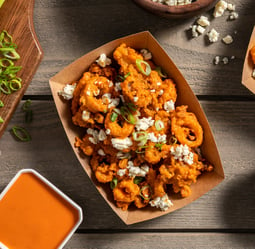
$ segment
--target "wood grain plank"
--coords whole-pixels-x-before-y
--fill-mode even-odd
[[[238,249],[242,248],[249,249],[253,249],[255,244],[255,238],[254,234],[234,234],[202,233],[138,233],[112,234],[75,234],[64,248],[67,249],[87,249],[91,248],[110,249],[120,248],[131,249],[135,248],[146,249],[150,248],[165,249],[204,249],[204,248],[213,249],[225,248]]]
[[[78,162],[72,151],[63,129],[52,101],[33,101],[34,121],[30,124],[24,123],[24,114],[19,107],[0,141],[0,190],[2,190],[20,168],[34,168],[55,184],[81,206],[84,211],[84,221],[80,227],[84,229],[142,229],[146,228],[153,229],[189,229],[193,228],[210,229],[255,228],[255,204],[254,193],[255,187],[254,180],[255,176],[254,165],[255,142],[254,115],[255,102],[243,101],[225,102],[201,101],[202,106],[208,118],[218,146],[225,172],[226,178],[221,184],[193,203],[171,214],[149,221],[130,226],[126,226],[112,211],[94,187]],[[31,133],[32,141],[28,143],[23,143],[15,141],[8,130],[15,124],[26,127]]]
[[[131,1],[126,0],[120,1],[113,0],[105,1],[75,1],[74,5],[70,0],[60,1],[41,0],[36,2],[34,16],[35,27],[41,44],[45,53],[44,59],[26,94],[51,94],[48,85],[48,79],[65,66],[82,55],[99,46],[114,39],[133,33],[145,30],[149,30],[158,40],[182,72],[197,95],[237,95],[250,96],[251,94],[241,83],[242,70],[244,57],[254,23],[254,16],[255,2],[251,0],[238,1],[234,0],[230,2],[236,4],[236,10],[239,14],[239,18],[234,21],[227,21],[229,12],[225,13],[223,17],[217,18],[212,18],[212,11],[204,13],[212,21],[206,32],[213,28],[220,32],[221,38],[228,34],[233,36],[234,42],[228,46],[219,41],[214,44],[208,44],[207,36],[203,35],[191,40],[189,27],[194,23],[197,17],[178,20],[170,20],[158,17],[138,7]],[[230,60],[229,65],[214,65],[213,61],[216,55],[230,57],[235,55],[235,60]],[[107,32],[104,31],[106,26]]]

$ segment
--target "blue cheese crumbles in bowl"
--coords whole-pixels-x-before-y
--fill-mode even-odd
[[[170,18],[186,18],[194,16],[204,12],[212,8],[218,0],[134,0],[135,4],[136,3],[143,8],[153,13],[163,17]]]
[[[71,99],[72,122],[78,126],[84,128],[84,135],[76,137],[75,144],[84,154],[90,157],[89,163],[97,181],[108,185],[112,190],[113,197],[118,207],[125,211],[132,205],[139,209],[148,206],[159,208],[164,211],[173,206],[169,192],[179,193],[181,197],[188,197],[191,193],[190,184],[196,183],[198,176],[205,172],[211,172],[214,168],[201,154],[199,148],[203,141],[203,129],[194,113],[190,112],[187,105],[176,106],[177,92],[174,81],[165,74],[160,67],[154,64],[151,53],[146,49],[136,50],[122,42],[113,52],[113,58],[108,58],[105,54],[101,54],[97,60],[90,65],[89,69],[84,72],[82,77],[77,81],[68,83],[59,94],[65,99]]]

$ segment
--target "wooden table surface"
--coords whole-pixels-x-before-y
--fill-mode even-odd
[[[34,10],[34,26],[44,53],[44,57],[32,81],[5,132],[0,140],[0,191],[4,188],[17,172],[23,168],[33,168],[43,175],[69,196],[83,208],[84,220],[78,229],[64,248],[68,249],[151,248],[255,248],[255,96],[241,84],[242,67],[246,50],[255,21],[255,0],[228,0],[228,2],[236,4],[236,10],[239,14],[239,19],[228,22],[228,13],[217,19],[212,18],[212,11],[203,14],[211,18],[211,28],[215,28],[223,36],[229,34],[233,36],[234,42],[227,46],[220,41],[209,45],[204,34],[191,40],[188,29],[197,17],[184,20],[174,20],[164,19],[147,12],[136,5],[130,0],[63,0],[59,1],[45,0],[36,0]],[[74,60],[93,49],[113,39],[148,29],[155,37],[180,69],[198,98],[206,114],[214,134],[226,176],[222,183],[194,202],[179,210],[159,218],[128,226],[121,221],[101,197],[80,165],[73,152],[62,127],[51,94],[48,79]],[[8,130],[15,124],[27,127],[32,134],[32,141],[25,143],[15,141]],[[25,124],[21,105],[27,99],[31,99],[35,118],[31,124]],[[214,65],[213,60],[217,56],[236,56],[227,64]]]

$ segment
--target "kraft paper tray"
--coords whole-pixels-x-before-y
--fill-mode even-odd
[[[188,84],[171,59],[152,35],[148,31],[144,31],[118,39],[112,41],[88,53],[75,61],[54,76],[50,80],[50,85],[58,113],[70,143],[76,155],[82,166],[100,193],[116,214],[127,224],[131,224],[151,219],[170,213],[187,205],[197,199],[220,183],[224,178],[224,174],[220,158],[214,138],[205,115],[196,97],[193,93]],[[204,141],[201,147],[202,154],[208,161],[214,165],[215,169],[214,172],[202,174],[198,179],[197,183],[192,185],[192,194],[187,198],[170,197],[174,205],[169,210],[164,212],[154,208],[148,207],[141,209],[132,209],[127,211],[123,211],[115,205],[112,196],[111,191],[108,185],[98,184],[88,163],[88,158],[81,155],[78,149],[74,147],[75,136],[80,136],[86,132],[73,125],[71,119],[70,107],[68,102],[59,97],[58,93],[65,85],[81,78],[84,71],[88,69],[89,65],[97,59],[104,52],[107,56],[111,57],[113,50],[123,42],[136,49],[146,48],[151,51],[155,64],[161,66],[168,75],[175,81],[177,89],[178,96],[176,105],[184,104],[189,106],[188,110],[195,113],[204,131]]]
[[[242,84],[248,88],[252,93],[255,93],[255,78],[252,77],[252,72],[255,68],[251,59],[250,53],[250,49],[255,45],[255,26],[254,26],[253,30],[247,50],[244,62],[242,76]]]

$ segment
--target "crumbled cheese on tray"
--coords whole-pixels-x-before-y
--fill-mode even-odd
[[[223,42],[228,45],[229,43],[230,45],[233,41],[233,40],[232,36],[228,35],[223,38],[222,39]]]
[[[153,2],[164,4],[169,6],[173,6],[184,5],[190,4],[195,1],[189,0],[150,0]]]
[[[214,43],[218,41],[219,37],[220,34],[213,28],[212,30],[211,28],[211,30],[207,35],[210,42]]]

